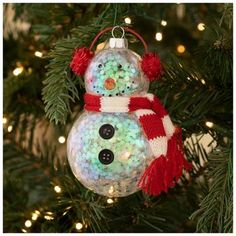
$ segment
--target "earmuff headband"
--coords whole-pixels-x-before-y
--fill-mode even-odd
[[[148,47],[144,39],[135,31],[127,27],[119,27],[125,30],[126,32],[130,32],[131,33],[135,36],[142,42],[145,49],[145,53],[148,53]],[[98,39],[105,33],[113,30],[115,28],[113,27],[110,27],[106,28],[98,33],[91,44],[89,49],[92,51],[93,48]]]
[[[114,37],[113,31],[117,28],[118,28],[122,29],[123,33],[122,38],[124,37],[124,31],[129,32],[138,38],[143,44],[145,50],[145,54],[142,57],[141,64],[141,68],[144,73],[150,81],[156,80],[160,79],[160,78],[162,74],[162,66],[160,60],[160,59],[156,53],[148,52],[148,48],[146,43],[144,39],[135,31],[127,27],[116,26],[114,27],[110,27],[106,28],[98,33],[92,42],[89,49],[85,47],[78,48],[74,51],[72,59],[70,63],[70,66],[72,70],[75,74],[79,76],[83,76],[88,66],[94,55],[93,48],[99,38],[105,33],[109,31],[112,31],[112,36]]]

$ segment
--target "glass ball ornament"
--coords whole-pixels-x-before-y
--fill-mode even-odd
[[[67,141],[67,154],[72,171],[78,180],[87,188],[98,194],[110,197],[122,197],[127,196],[139,190],[138,183],[145,170],[154,158],[147,140],[139,121],[137,117],[130,112],[121,113],[117,112],[112,113],[84,111],[75,122],[69,134]],[[118,96],[125,97],[129,97],[133,95],[143,95],[147,93],[149,82],[140,67],[141,56],[126,47],[120,48],[107,48],[98,52],[91,60],[85,73],[85,88],[87,93],[108,97],[114,97]]]

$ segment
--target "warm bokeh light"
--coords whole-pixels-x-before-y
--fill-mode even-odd
[[[65,143],[66,140],[64,136],[60,136],[58,139],[58,142],[62,144]]]
[[[131,24],[131,22],[132,22],[130,17],[126,17],[124,20],[126,24]]]
[[[6,124],[8,121],[6,117],[3,117],[3,124]]]
[[[204,79],[201,79],[201,83],[203,84],[207,84],[206,83]]]
[[[18,67],[13,70],[13,75],[16,76],[20,75],[23,71],[25,69],[22,67]]]
[[[114,203],[113,199],[109,198],[107,200],[108,205],[109,204],[110,204]]]
[[[32,226],[32,222],[30,220],[26,220],[25,222],[25,226],[28,228]]]
[[[37,220],[38,216],[38,214],[36,213],[32,213],[32,218],[30,218],[34,221]]]
[[[60,193],[61,191],[61,190],[60,186],[55,186],[54,189],[56,193]]]
[[[177,52],[181,54],[185,52],[186,49],[184,45],[181,44],[177,46]]]
[[[79,222],[75,224],[75,228],[78,230],[81,230],[83,228],[83,224]]]
[[[204,124],[208,127],[211,128],[215,125],[214,124],[213,122],[208,121]]]
[[[161,24],[162,26],[166,26],[167,25],[167,21],[163,20],[162,19]]]
[[[40,58],[43,56],[43,53],[39,51],[35,51],[34,55],[37,57],[41,57]]]
[[[199,23],[197,26],[198,30],[200,31],[204,31],[205,29],[205,24],[203,23]]]
[[[13,130],[13,126],[11,125],[10,126],[9,125],[7,129],[9,133]]]
[[[157,41],[161,41],[162,39],[162,33],[161,32],[157,32],[155,36],[155,38]]]

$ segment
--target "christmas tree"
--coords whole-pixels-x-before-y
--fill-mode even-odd
[[[13,232],[105,232],[115,233],[130,232],[162,232],[171,233],[181,232],[228,233],[233,231],[233,189],[232,184],[233,158],[233,92],[232,67],[233,55],[232,28],[233,8],[232,4],[176,4],[142,3],[137,4],[123,3],[57,3],[47,4],[43,3],[4,4],[4,27],[3,100],[3,230],[8,233]],[[164,70],[161,80],[151,82],[149,91],[158,96],[168,111],[174,123],[183,128],[184,149],[186,157],[193,166],[193,170],[189,173],[185,172],[174,188],[158,196],[150,196],[140,191],[124,198],[110,198],[99,195],[85,188],[74,176],[67,161],[66,150],[66,140],[70,129],[82,110],[84,103],[83,95],[85,91],[83,78],[75,75],[69,66],[74,49],[84,45],[88,47],[95,36],[106,27],[112,27],[118,25],[135,29],[148,43],[150,50],[159,53]],[[126,34],[130,48],[142,56],[143,50],[140,43],[132,35]],[[98,50],[111,35],[106,33],[98,42]]]

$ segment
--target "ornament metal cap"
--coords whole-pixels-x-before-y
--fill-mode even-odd
[[[114,27],[113,28],[111,34],[112,34],[112,38],[109,39],[109,47],[112,48],[127,48],[128,44],[128,41],[124,38],[125,34],[125,30],[120,26],[116,26]],[[122,36],[120,38],[116,38],[114,35],[114,30],[117,30],[115,29],[120,29],[122,32]]]
[[[112,48],[127,48],[128,44],[127,39],[123,38],[110,38],[109,41],[109,47]]]

